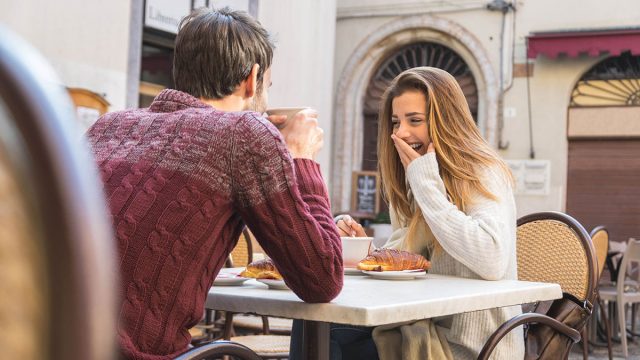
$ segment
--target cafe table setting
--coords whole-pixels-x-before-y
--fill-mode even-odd
[[[411,279],[374,276],[353,272],[354,275],[345,275],[342,292],[330,303],[315,304],[302,302],[291,290],[277,288],[253,279],[242,281],[235,285],[215,283],[209,292],[206,303],[207,308],[218,310],[249,313],[303,320],[304,325],[303,346],[305,359],[329,359],[329,324],[334,323],[365,326],[377,326],[437,317],[480,310],[555,299],[562,297],[560,286],[556,284],[512,280],[490,281],[414,272]],[[243,269],[233,268],[222,270],[221,274],[240,274]]]

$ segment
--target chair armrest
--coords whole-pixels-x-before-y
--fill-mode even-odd
[[[240,344],[227,341],[218,341],[210,343],[192,349],[175,358],[175,360],[199,360],[216,359],[225,355],[229,355],[241,360],[261,360],[261,358],[254,352],[245,346]]]
[[[489,338],[485,344],[478,357],[478,360],[487,360],[495,348],[502,338],[515,328],[522,325],[530,323],[539,323],[549,326],[558,332],[570,338],[575,342],[580,341],[581,337],[580,333],[576,330],[548,316],[536,313],[525,313],[514,317],[499,327]]]

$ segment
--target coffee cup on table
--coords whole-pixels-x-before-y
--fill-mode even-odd
[[[343,264],[345,268],[356,268],[357,264],[366,257],[369,253],[372,243],[373,237],[341,237],[342,243]]]
[[[310,108],[308,107],[282,107],[278,108],[274,108],[266,110],[267,115],[284,115],[288,117],[284,122],[280,124],[276,124],[276,127],[280,130],[286,127],[289,121],[299,112]]]

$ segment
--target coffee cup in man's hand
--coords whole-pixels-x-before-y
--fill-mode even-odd
[[[281,108],[275,108],[266,110],[267,115],[269,120],[280,130],[284,129],[290,120],[299,112],[310,108],[306,107],[283,107]]]
[[[318,115],[316,111],[310,108],[292,108],[286,112],[279,112],[279,114],[286,114],[287,119],[283,125],[279,127],[284,140],[290,153],[293,158],[304,158],[314,160],[317,153],[323,146],[323,131],[318,125]],[[274,108],[273,115],[276,115]]]

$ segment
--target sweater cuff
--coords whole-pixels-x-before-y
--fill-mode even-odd
[[[439,168],[435,152],[430,152],[412,161],[407,168],[407,178],[415,196],[420,191],[424,185],[431,185],[435,187],[435,189],[444,195],[446,195],[446,189],[439,173]]]
[[[435,152],[430,152],[412,161],[407,168],[407,176],[410,180],[415,177],[420,178],[428,177],[432,177],[435,175],[439,176],[439,169],[438,164],[436,158]]]
[[[301,193],[310,194],[317,194],[322,196],[326,196],[325,184],[321,174],[320,165],[315,161],[308,159],[297,158],[293,160],[296,170],[295,172],[299,189]]]

